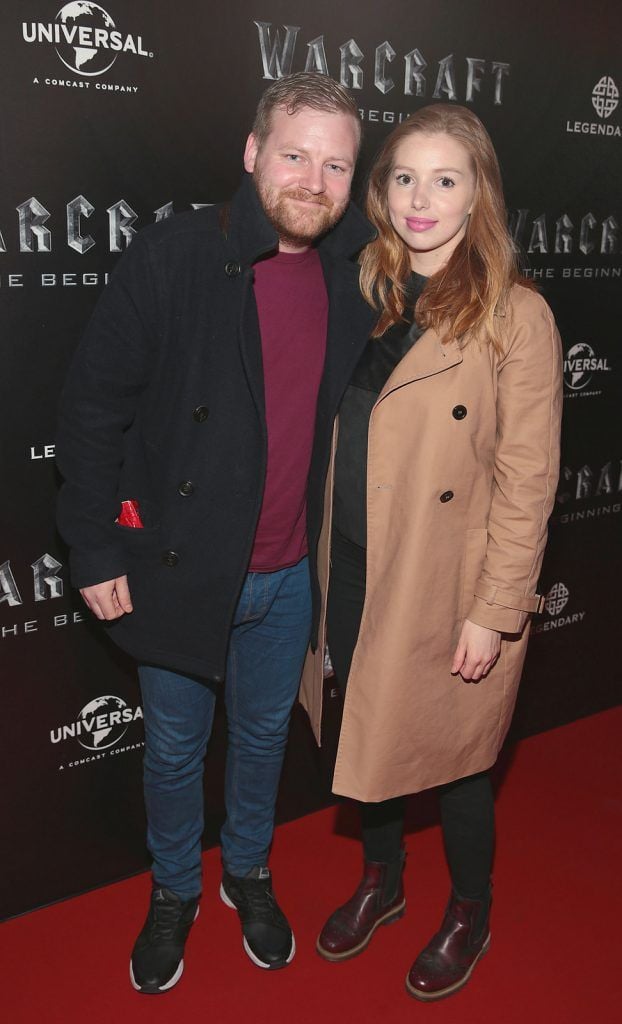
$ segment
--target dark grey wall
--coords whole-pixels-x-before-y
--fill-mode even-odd
[[[366,132],[359,187],[372,154],[391,125],[423,104],[441,98],[471,105],[491,131],[502,162],[513,229],[559,321],[567,357],[563,473],[542,581],[550,602],[534,629],[513,735],[527,735],[618,702],[614,612],[620,560],[621,435],[619,180],[622,148],[620,5],[508,0],[495,8],[482,0],[361,3],[287,0],[230,0],[224,5],[108,0],[75,22],[75,2],[60,9],[58,0],[4,0],[1,17],[3,87],[0,111],[0,299],[2,303],[1,367],[0,648],[4,774],[9,830],[3,914],[14,914],[146,867],[140,785],[142,736],[139,697],[132,667],[86,617],[67,580],[66,554],[54,528],[54,431],[56,402],[69,359],[108,273],[136,230],[160,216],[227,197],[237,184],[244,141],[258,97],[270,76],[310,67],[344,79],[356,92]],[[337,700],[328,701],[328,748],[318,756],[303,717],[296,715],[279,804],[280,819],[311,811],[328,798],[329,763],[338,717]],[[222,812],[221,787],[224,734],[220,717],[208,763],[206,843],[215,843]],[[92,36],[63,42],[62,27],[90,26],[114,31],[121,52],[89,46]],[[106,714],[117,707],[128,720],[110,730]]]

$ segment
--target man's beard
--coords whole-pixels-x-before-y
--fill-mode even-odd
[[[295,248],[306,247],[325,234],[341,219],[348,205],[348,198],[340,203],[336,203],[323,194],[315,195],[302,188],[295,187],[280,189],[267,185],[260,172],[255,171],[254,178],[256,188],[266,216],[278,234],[280,242]],[[301,200],[296,204],[290,200]]]

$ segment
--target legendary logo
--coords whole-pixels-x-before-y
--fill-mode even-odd
[[[606,75],[601,77],[592,90],[591,98],[593,107],[602,122],[578,121],[566,120],[566,132],[576,133],[622,138],[622,127],[618,124],[604,123],[614,112],[617,108],[619,103],[619,90],[612,77]]]
[[[615,83],[611,77],[607,76],[603,76],[598,82],[594,88],[592,94],[592,103],[599,117],[603,118],[607,118],[614,112],[618,105],[619,101],[619,92]]]
[[[130,724],[143,718],[142,708],[138,706],[134,708],[129,707],[126,701],[115,695],[104,695],[92,700],[81,709],[75,722],[63,725],[50,731],[50,740],[53,745],[69,739],[76,739],[83,748],[90,751],[102,751],[117,745],[126,733]]]
[[[142,37],[118,31],[112,16],[98,4],[87,0],[74,0],[61,7],[53,23],[25,22],[21,25],[23,38],[27,43],[52,44],[62,63],[72,72],[89,78],[101,75],[110,70],[120,53],[131,53],[137,56],[154,57],[154,53],[144,48]]]
[[[583,390],[590,382],[595,372],[610,372],[611,368],[606,358],[597,357],[592,347],[585,342],[580,342],[571,347],[567,352],[564,362],[564,380],[567,387],[573,391]]]
[[[578,611],[562,614],[569,602],[570,594],[568,587],[562,582],[556,582],[549,590],[545,599],[545,608],[549,618],[534,624],[533,633],[540,634],[580,623],[585,619],[585,611]]]
[[[546,595],[545,606],[546,610],[550,616],[559,615],[568,602],[569,596],[569,591],[563,582],[558,582],[553,585]]]

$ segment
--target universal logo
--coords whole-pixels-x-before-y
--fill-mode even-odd
[[[619,124],[614,124],[607,121],[619,106],[619,88],[611,76],[605,75],[600,78],[593,88],[591,98],[593,107],[600,120],[599,122],[566,120],[566,132],[573,133],[599,135],[618,138],[622,137],[622,129]]]
[[[126,701],[119,696],[107,694],[96,698],[87,703],[78,714],[75,721],[61,725],[50,731],[50,742],[54,745],[75,740],[88,753],[77,760],[68,762],[68,767],[73,767],[109,756],[141,748],[145,744],[142,739],[129,745],[119,746],[132,724],[144,718],[141,706],[130,707]]]
[[[81,76],[80,80],[44,78],[45,84],[89,88],[91,83],[87,80],[96,78],[110,71],[121,53],[152,59],[155,54],[144,46],[142,36],[120,31],[112,17],[104,8],[90,0],[74,0],[61,7],[53,22],[22,22],[22,35],[25,43],[52,46],[61,62],[71,73]],[[116,86],[97,82],[94,88],[115,91],[138,91],[136,86]],[[35,77],[35,85],[40,83]]]
[[[598,357],[592,347],[587,342],[579,342],[571,347],[566,354],[564,361],[564,381],[569,393],[564,394],[566,398],[585,397],[603,394],[601,390],[587,389],[594,375],[612,371],[607,358]]]
[[[570,598],[570,591],[564,582],[557,582],[549,590],[545,599],[545,610],[549,617],[548,619],[535,625],[533,630],[537,634],[554,630],[582,622],[585,616],[585,611],[577,611],[565,614]]]

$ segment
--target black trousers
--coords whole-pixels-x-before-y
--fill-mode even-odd
[[[479,899],[488,891],[494,848],[494,802],[489,774],[483,772],[438,787],[443,835],[453,888],[464,898]],[[365,594],[366,551],[334,531],[331,564],[331,578],[328,598],[327,637],[331,657],[341,692],[345,694],[352,656],[357,641]],[[366,860],[388,862],[395,860],[401,852],[405,812],[405,797],[400,797],[376,803],[361,803],[363,845]]]

